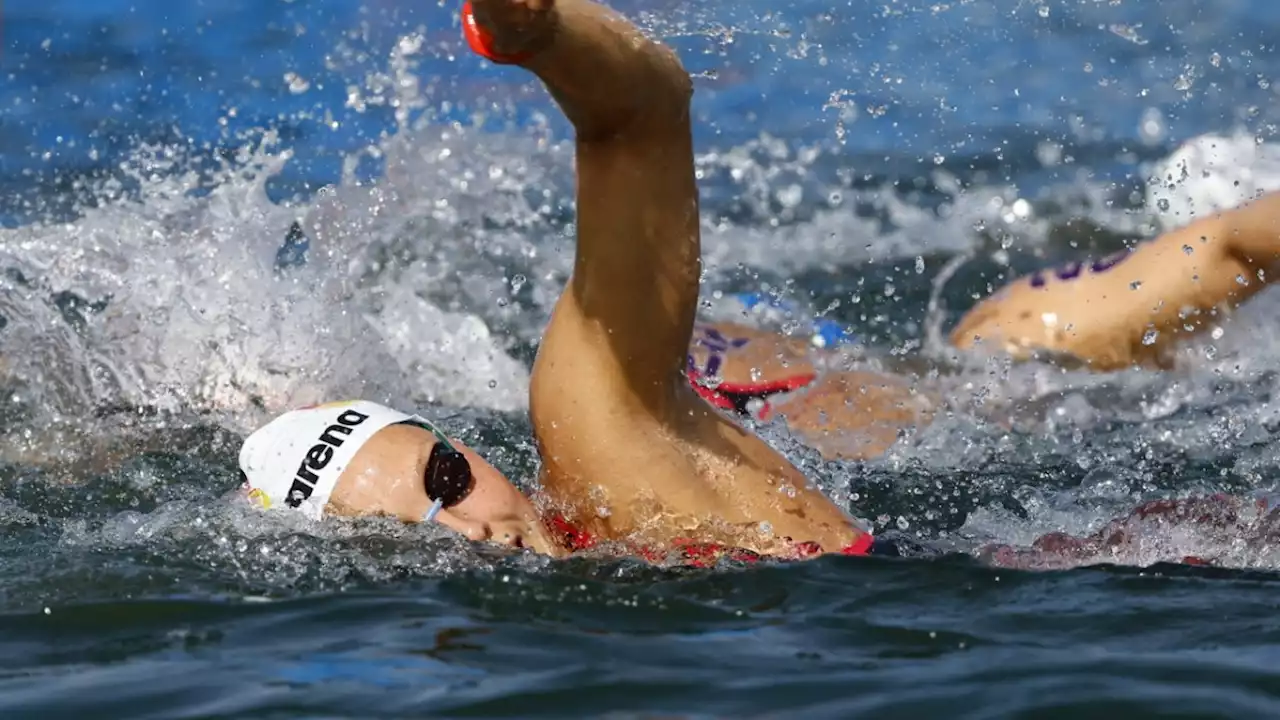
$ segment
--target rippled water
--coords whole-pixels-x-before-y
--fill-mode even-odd
[[[1276,555],[1269,540],[1197,526],[1137,525],[1136,540],[1070,571],[1028,572],[988,567],[971,555],[987,541],[1024,545],[1047,531],[1088,532],[1148,499],[1210,492],[1269,493],[1277,488],[1275,295],[1265,292],[1220,333],[1184,350],[1177,372],[1095,375],[953,357],[931,335],[1008,274],[1120,245],[1204,209],[1280,183],[1274,128],[1280,9],[1261,0],[1134,2],[622,3],[680,51],[696,77],[709,315],[737,312],[723,292],[766,289],[847,324],[866,342],[867,364],[907,371],[950,399],[947,413],[872,463],[825,463],[772,426],[761,431],[862,517],[941,552],[937,559],[826,559],[804,564],[686,570],[590,557],[556,563],[469,546],[434,529],[374,521],[310,523],[294,516],[253,513],[232,499],[237,444],[254,424],[297,403],[357,395],[431,409],[518,482],[530,482],[537,464],[525,415],[528,361],[569,265],[572,198],[565,124],[518,71],[490,67],[462,52],[452,4],[375,0],[188,2],[5,2],[0,90],[0,528],[0,712],[5,717],[859,717],[887,711],[905,717],[1276,717]],[[296,219],[313,241],[305,266],[277,268],[282,241]],[[1179,144],[1199,136],[1184,183],[1162,186]],[[1169,564],[1187,554],[1214,559],[1216,568]]]

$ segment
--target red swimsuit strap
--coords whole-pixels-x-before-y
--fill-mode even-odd
[[[597,544],[596,539],[589,533],[578,529],[572,525],[561,515],[557,513],[548,518],[551,529],[563,537],[569,549],[575,552],[589,549]]]
[[[722,556],[742,562],[756,562],[766,558],[752,551],[716,543],[702,542],[684,538],[677,538],[672,541],[672,547],[681,553],[682,559],[689,566],[701,568],[712,567]],[[561,535],[570,549],[575,552],[590,549],[598,543],[594,536],[573,526],[562,515],[556,514],[548,519],[552,529]],[[840,551],[841,555],[864,556],[869,554],[874,541],[871,534],[863,533],[852,543]],[[824,554],[821,546],[813,542],[796,543],[793,559],[805,559]],[[638,554],[650,562],[659,563],[667,560],[670,554],[654,548],[638,548]]]

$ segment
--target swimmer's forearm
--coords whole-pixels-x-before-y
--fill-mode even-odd
[[[623,132],[643,118],[666,112],[686,113],[692,84],[674,52],[649,38],[614,11],[589,0],[556,0],[555,11],[558,17],[552,41],[523,64],[544,82],[576,129],[580,139],[611,136]]]

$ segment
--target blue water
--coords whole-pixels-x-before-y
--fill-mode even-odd
[[[1165,376],[1135,372],[1095,378],[1035,366],[1000,376],[984,394],[874,463],[830,463],[770,435],[856,513],[949,551],[936,560],[827,558],[806,564],[685,570],[582,557],[561,564],[469,547],[436,531],[370,520],[321,526],[258,515],[228,502],[243,425],[217,428],[204,413],[276,401],[236,395],[242,387],[344,393],[366,375],[449,406],[446,422],[514,479],[527,483],[537,465],[519,395],[520,377],[566,269],[565,222],[571,218],[564,122],[526,76],[464,53],[453,4],[398,0],[196,1],[9,0],[0,28],[0,300],[0,717],[220,717],[1276,717],[1280,712],[1277,560],[1268,538],[1245,547],[1228,538],[1165,529],[1094,567],[1035,573],[987,567],[967,553],[985,539],[1020,544],[1048,530],[1085,531],[1153,496],[1277,489],[1275,304],[1265,299],[1243,329],[1196,351],[1190,369]],[[1146,165],[1201,133],[1275,134],[1280,6],[1260,0],[1129,2],[627,2],[618,6],[678,49],[696,80],[696,133],[707,223],[708,290],[784,290],[911,367],[941,263],[963,251],[976,255],[942,296],[958,309],[1008,272],[1143,235]],[[310,264],[282,280],[269,266],[295,216],[356,244],[327,266],[317,245]],[[299,356],[396,344],[423,367],[333,353],[294,373],[260,372],[257,340],[301,342]],[[479,319],[511,365],[463,364],[438,341],[454,331],[434,308]],[[378,336],[331,319],[353,308],[395,329]],[[1186,553],[1220,557],[1222,568],[1191,568],[1163,562]],[[1006,218],[1015,198],[1031,200],[1035,223]],[[245,158],[269,166],[287,150],[278,172],[236,169]],[[399,72],[392,51],[422,43]],[[274,315],[253,302],[261,296],[291,309]],[[204,395],[210,376],[233,378]]]
[[[694,100],[701,146],[731,147],[765,132],[793,141],[836,144],[838,108],[827,107],[833,95],[860,108],[840,149],[861,173],[909,171],[948,157],[961,168],[1003,156],[1004,172],[1023,170],[1027,146],[1043,139],[1081,148],[1085,158],[1116,154],[1117,147],[1149,157],[1170,140],[1229,129],[1246,120],[1261,133],[1274,120],[1271,58],[1280,11],[1263,2],[1162,3],[1158,12],[1138,2],[1113,4],[1044,2],[832,4],[804,0],[784,11],[753,3],[622,3],[620,10],[647,10],[646,22],[680,50],[690,71],[703,77]],[[566,125],[527,83],[466,53],[458,35],[456,10],[451,3],[325,1],[267,2],[59,2],[11,2],[4,10],[3,96],[0,171],[13,186],[7,208],[22,191],[62,185],[75,175],[106,172],[140,139],[179,143],[209,153],[243,132],[274,128],[297,154],[275,191],[282,195],[304,194],[339,177],[340,158],[395,130],[392,107],[373,105],[358,111],[347,103],[349,85],[361,83],[403,33],[421,28],[426,41],[419,68],[430,104],[413,112],[437,122],[472,121],[476,112],[489,113],[491,122],[526,124],[541,111],[563,135]],[[1158,137],[1143,137],[1142,120],[1154,109],[1161,117]],[[286,72],[306,80],[306,91],[291,92]],[[1093,173],[1113,170],[1106,161],[1090,164]]]

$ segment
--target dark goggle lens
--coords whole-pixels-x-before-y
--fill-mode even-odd
[[[455,506],[467,497],[473,485],[473,480],[469,463],[463,454],[442,442],[437,442],[432,449],[426,469],[425,488],[428,498],[433,501],[440,501],[445,508]]]

